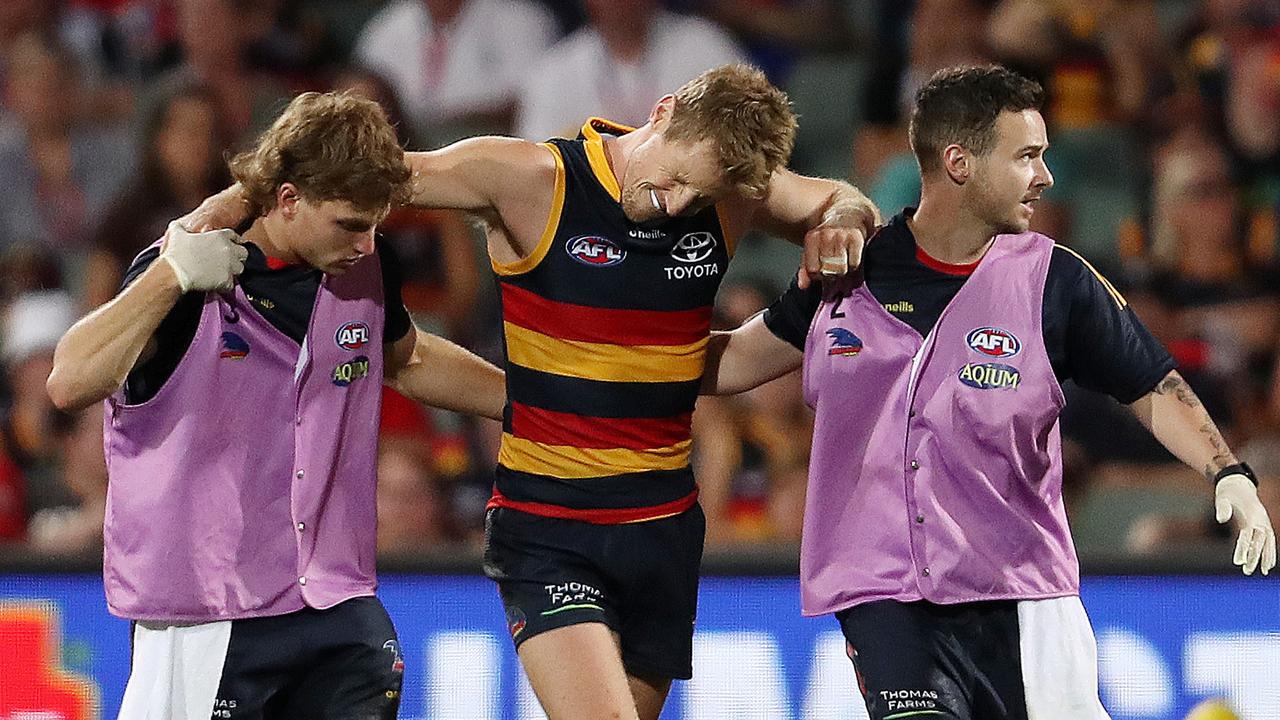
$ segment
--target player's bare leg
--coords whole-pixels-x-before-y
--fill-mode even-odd
[[[589,622],[554,629],[529,638],[520,645],[518,653],[531,685],[549,720],[640,720],[623,665],[616,638],[605,624],[598,622]]]
[[[662,710],[671,686],[671,678],[663,678],[628,674],[627,678],[635,704],[636,710],[640,720],[657,720]]]

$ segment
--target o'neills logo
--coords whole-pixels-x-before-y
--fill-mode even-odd
[[[970,387],[986,390],[993,389],[1016,389],[1019,385],[1021,380],[1020,371],[1016,368],[998,363],[969,363],[960,368],[958,375],[959,380],[964,384]]]

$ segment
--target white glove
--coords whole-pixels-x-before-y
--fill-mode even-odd
[[[1252,481],[1245,474],[1229,474],[1216,483],[1215,496],[1216,521],[1225,523],[1235,516],[1241,526],[1241,531],[1235,547],[1233,563],[1241,566],[1244,574],[1249,575],[1260,566],[1264,576],[1275,566],[1277,557],[1276,537],[1266,509],[1258,498],[1257,490]]]
[[[177,277],[182,292],[199,291],[228,291],[233,287],[235,275],[242,273],[248,250],[242,246],[243,239],[231,229],[224,229],[198,233],[187,232],[176,221],[169,224],[159,258],[167,261]]]

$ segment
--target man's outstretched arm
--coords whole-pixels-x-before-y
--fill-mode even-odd
[[[461,140],[436,150],[404,153],[405,163],[411,172],[410,185],[406,205],[424,209],[453,209],[477,213],[497,212],[507,224],[524,220],[519,216],[523,207],[537,205],[539,210],[550,205],[557,165],[552,153],[541,145],[515,138],[485,136]],[[181,226],[192,231],[233,228],[251,217],[254,211],[242,186],[236,183],[202,202],[200,206],[177,221]],[[540,230],[545,217],[537,217],[535,224]],[[545,199],[531,197],[540,192],[546,195]]]
[[[1215,483],[1215,508],[1217,521],[1223,524],[1234,517],[1241,528],[1232,560],[1248,575],[1259,567],[1265,575],[1276,565],[1276,537],[1267,511],[1258,498],[1255,481],[1239,463],[1201,402],[1179,373],[1174,369],[1154,389],[1130,405],[1144,426],[1176,457]]]
[[[700,395],[726,395],[744,392],[781,376],[800,367],[803,359],[803,353],[775,335],[766,325],[761,312],[731,332],[714,332],[709,341]]]

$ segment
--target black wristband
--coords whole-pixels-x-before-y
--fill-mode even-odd
[[[1234,474],[1239,474],[1243,475],[1251,481],[1256,488],[1259,484],[1256,476],[1248,464],[1242,462],[1225,467],[1216,473],[1213,479],[1215,487],[1219,481],[1228,476]]]

